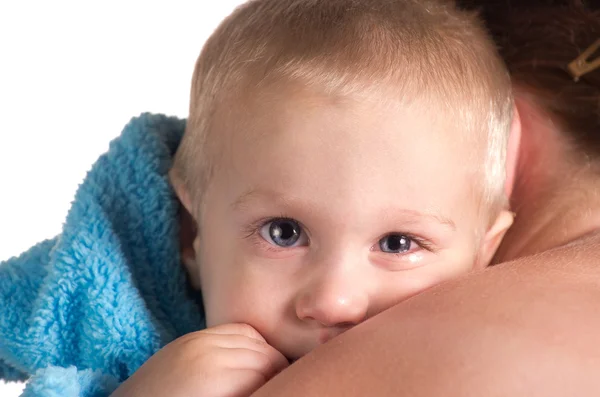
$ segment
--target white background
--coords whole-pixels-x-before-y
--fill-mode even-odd
[[[108,148],[109,141],[118,135],[130,118],[146,111],[187,117],[190,84],[194,63],[204,42],[221,20],[244,0],[146,1],[23,1],[0,2],[0,261],[22,252],[35,243],[58,234],[76,189],[95,159]],[[0,397],[18,396],[24,386],[11,384],[7,385],[0,382]]]

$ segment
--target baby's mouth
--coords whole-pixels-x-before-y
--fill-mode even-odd
[[[328,329],[324,329],[320,332],[318,340],[320,344],[324,344],[325,343],[334,337],[332,334],[332,331]]]
[[[312,350],[318,346],[326,343],[338,336],[352,327],[342,328],[338,328],[334,327],[332,328],[324,328],[318,331],[317,338],[318,345],[317,346],[313,346],[310,350],[305,352],[300,356],[292,357],[294,356],[285,356],[290,365],[294,363]]]
[[[325,328],[320,331],[320,332],[318,340],[320,344],[324,344],[343,333],[344,332],[350,328]]]

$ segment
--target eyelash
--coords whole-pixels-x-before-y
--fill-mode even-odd
[[[384,235],[380,239],[386,236],[391,234],[395,234],[402,235],[407,237],[421,248],[427,251],[432,252],[436,252],[432,243],[422,238],[410,233],[402,232],[392,232]],[[406,253],[387,253],[398,257],[402,257],[406,255]]]
[[[282,216],[268,217],[262,218],[245,226],[243,230],[245,235],[244,238],[250,238],[259,233],[260,229],[266,224],[275,220],[279,219],[290,220],[295,220],[289,216],[281,215]]]
[[[265,242],[259,234],[260,229],[266,224],[275,220],[289,220],[298,222],[303,229],[305,229],[303,225],[293,218],[282,213],[280,216],[262,218],[244,227],[244,238],[254,240],[253,244],[258,245],[272,252],[278,252],[285,248],[278,248]],[[386,236],[392,234],[399,234],[407,237],[421,248],[429,252],[435,252],[435,246],[429,241],[423,238],[410,233],[402,232],[391,232],[380,237],[377,241]],[[398,257],[402,257],[406,255],[406,253],[387,253]]]
[[[262,218],[244,227],[244,239],[252,240],[252,244],[266,250],[270,252],[280,252],[284,250],[289,250],[289,248],[279,248],[265,241],[260,235],[260,229],[266,224],[275,220],[291,220],[299,223],[304,231],[304,226],[293,218],[282,214],[279,216]]]

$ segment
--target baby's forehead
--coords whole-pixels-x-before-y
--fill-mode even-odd
[[[301,205],[293,208],[313,208],[312,212],[329,212],[341,218],[362,208],[364,213],[384,213],[387,208],[418,208],[422,211],[440,206],[438,201],[449,201],[445,214],[459,209],[459,204],[464,202],[464,210],[476,210],[470,199],[471,185],[483,161],[482,152],[465,138],[466,131],[453,119],[453,115],[431,101],[396,101],[388,94],[353,96],[332,95],[314,90],[288,87],[245,97],[243,102],[230,102],[215,113],[210,139],[214,141],[214,179],[219,181],[219,191],[238,192],[232,196],[243,196],[249,190],[276,188],[284,206],[297,200],[313,205]],[[252,200],[257,207],[273,205],[278,200]],[[339,206],[340,200],[347,201],[344,206]]]
[[[301,125],[310,121],[318,125],[320,121],[324,125],[335,123],[344,125],[360,124],[364,129],[364,134],[369,134],[375,138],[379,127],[391,118],[403,117],[404,121],[395,126],[400,132],[408,123],[419,122],[423,134],[432,129],[443,129],[446,135],[452,137],[455,144],[487,140],[486,131],[474,131],[464,123],[465,109],[456,103],[450,103],[444,99],[430,94],[410,97],[397,95],[398,90],[393,87],[372,86],[364,90],[348,92],[327,92],[317,87],[293,83],[270,86],[227,98],[217,108],[213,125],[215,139],[235,138],[238,134],[263,136],[268,133],[287,128],[293,123]],[[472,119],[476,117],[474,109],[468,117]]]
[[[457,152],[473,161],[477,160],[475,143],[485,144],[485,138],[475,142],[452,113],[428,98],[424,100],[420,98],[409,101],[398,101],[389,93],[373,93],[349,96],[333,95],[309,88],[283,87],[246,98],[243,104],[229,104],[215,114],[212,137],[217,140],[221,159],[247,158],[251,162],[258,155],[271,155],[270,151],[285,151],[278,158],[282,161],[287,161],[285,155],[297,163],[313,161],[316,155],[324,153],[333,160],[345,160],[354,164],[354,158],[364,158],[365,167],[385,166],[384,159],[394,160],[400,157],[407,159],[406,168],[414,167],[408,160],[433,157],[432,147],[444,143],[443,151]],[[438,172],[445,173],[445,169],[441,168]],[[441,157],[431,161],[442,161]]]

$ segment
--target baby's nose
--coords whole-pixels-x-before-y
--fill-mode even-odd
[[[366,318],[369,305],[368,293],[365,291],[364,286],[356,277],[335,277],[331,275],[327,279],[321,280],[301,293],[296,302],[296,314],[299,319],[304,320],[313,320],[326,327],[331,327],[335,326],[344,327],[355,325],[361,322]]]

